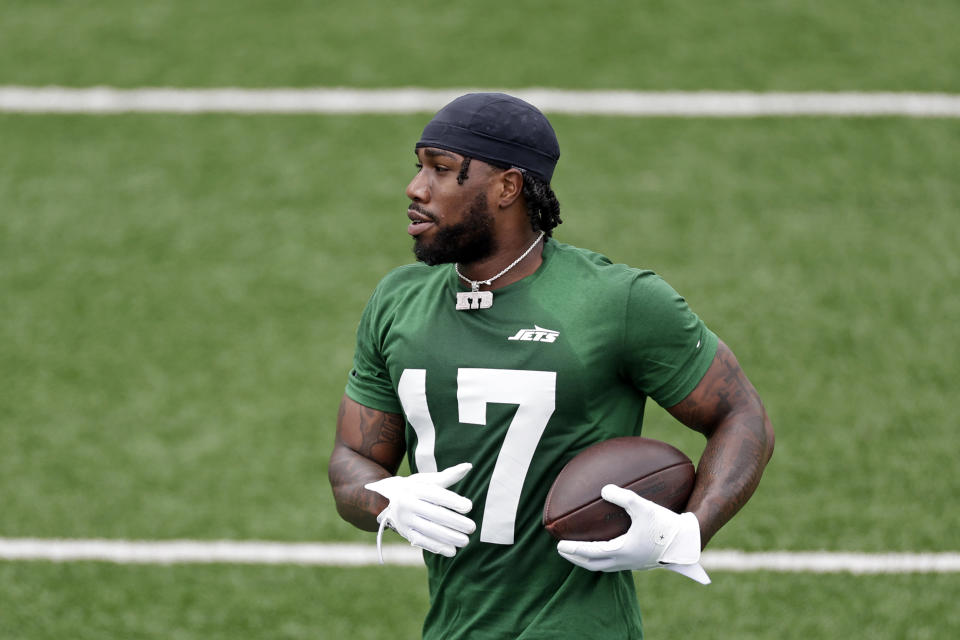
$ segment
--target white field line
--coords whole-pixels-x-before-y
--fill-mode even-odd
[[[0,86],[0,112],[105,114],[140,112],[163,113],[226,113],[399,114],[435,111],[455,97],[467,92],[486,89],[434,89],[412,88],[376,89],[324,88],[285,89],[199,88],[147,88],[123,89],[101,86],[88,88]],[[536,88],[507,90],[550,113],[585,115],[722,117],[785,116],[892,116],[960,118],[960,95],[941,93],[857,92],[716,92],[577,91]]]
[[[124,564],[181,564],[204,563],[249,564],[279,564],[337,566],[359,566],[379,564],[376,546],[367,544],[331,543],[287,543],[260,541],[212,541],[174,540],[166,541],[87,539],[22,539],[0,538],[0,560],[45,560],[57,562],[88,561],[103,561]],[[383,546],[384,563],[394,565],[423,566],[422,556],[419,550],[404,544],[389,544]]]
[[[363,566],[378,564],[376,546],[369,544],[327,543],[288,543],[253,541],[194,541],[190,540],[146,541],[92,539],[30,539],[0,538],[0,560],[26,561],[37,560],[58,562],[97,561],[125,564],[282,564],[316,566]],[[731,550],[704,551],[702,562],[706,569],[717,571],[753,571],[874,574],[917,573],[960,573],[960,553],[862,553],[840,552],[746,552]],[[383,549],[385,564],[399,566],[423,566],[421,551],[404,544],[386,544]]]

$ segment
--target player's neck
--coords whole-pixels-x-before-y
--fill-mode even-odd
[[[457,267],[461,275],[470,280],[484,280],[492,278],[508,267],[515,261],[520,260],[506,272],[488,285],[481,282],[479,290],[495,290],[518,281],[536,272],[542,262],[543,247],[546,241],[546,237],[540,238],[540,232],[532,233],[499,248],[497,252],[488,258],[470,263],[458,263]]]

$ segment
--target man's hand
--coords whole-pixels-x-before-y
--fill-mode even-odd
[[[603,487],[601,494],[604,499],[625,509],[631,517],[632,523],[627,533],[608,541],[584,542],[565,540],[558,543],[558,551],[564,558],[581,567],[594,571],[642,570],[661,567],[673,570],[704,584],[711,581],[699,563],[700,553],[700,532],[698,520],[693,513],[677,514],[670,510],[644,498],[629,490],[611,484]]]
[[[462,463],[439,472],[417,473],[406,476],[394,476],[366,484],[365,488],[380,494],[389,500],[389,504],[377,517],[380,527],[377,538],[378,553],[383,564],[381,545],[383,527],[390,526],[410,542],[412,546],[453,558],[457,549],[468,544],[468,535],[476,529],[474,521],[463,515],[472,509],[472,501],[446,488],[462,479],[473,466],[469,463]]]

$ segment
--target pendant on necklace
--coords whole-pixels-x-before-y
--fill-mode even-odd
[[[469,310],[486,309],[492,307],[493,301],[493,295],[492,291],[481,291],[456,292],[456,310]]]
[[[524,253],[496,275],[488,279],[474,281],[466,277],[460,272],[458,264],[454,262],[454,270],[459,278],[471,286],[471,292],[456,292],[456,310],[474,310],[491,308],[493,304],[493,291],[480,291],[479,287],[482,283],[489,287],[493,281],[504,275],[524,259],[540,241],[546,233],[541,231],[536,240],[528,247]]]

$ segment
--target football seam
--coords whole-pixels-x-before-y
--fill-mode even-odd
[[[595,504],[604,501],[602,496],[590,502],[556,516],[549,523],[545,522],[544,524],[549,526],[568,516],[589,508]],[[686,462],[679,462],[675,464],[658,470],[658,474],[681,466],[685,466],[692,463]],[[552,488],[547,497],[544,511],[544,515],[548,512],[552,502],[553,492]]]

